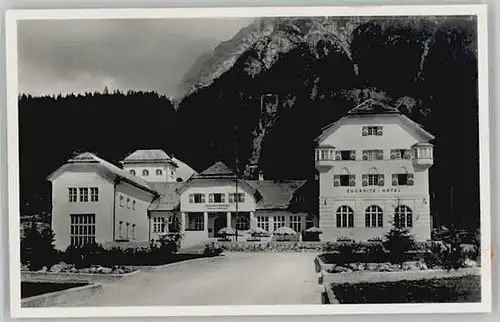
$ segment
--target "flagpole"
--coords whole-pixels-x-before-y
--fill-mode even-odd
[[[235,192],[236,192],[234,197],[235,201],[235,241],[238,241],[238,229],[237,225],[238,221],[238,204],[239,200],[238,189],[239,168],[238,159],[238,119],[236,116],[235,121]],[[241,107],[242,99],[242,94],[240,91],[240,105]]]

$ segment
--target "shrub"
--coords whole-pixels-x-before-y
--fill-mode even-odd
[[[216,256],[220,255],[223,251],[224,250],[220,247],[215,246],[215,244],[213,243],[211,244],[206,244],[205,247],[203,254],[208,257],[209,256]]]
[[[338,255],[337,256],[337,264],[340,265],[344,265],[353,261],[357,256],[356,252],[360,249],[360,244],[352,242],[345,242],[347,243],[342,243],[338,244],[336,250]]]
[[[389,232],[387,232],[385,236],[384,247],[389,251],[391,262],[394,264],[399,264],[401,268],[406,258],[406,254],[414,245],[414,240],[408,229],[398,227],[394,225]]]
[[[379,262],[384,259],[387,255],[384,246],[382,242],[375,242],[377,243],[372,243],[365,246],[364,247],[365,249],[364,262]]]
[[[30,227],[21,241],[21,263],[28,265],[29,270],[34,271],[39,270],[45,266],[45,267],[49,268],[57,262],[57,257],[58,253],[54,247],[54,234],[51,228],[44,228],[41,232],[38,230],[36,222],[32,222]]]

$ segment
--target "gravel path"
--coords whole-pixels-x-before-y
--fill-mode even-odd
[[[320,290],[318,285],[313,263],[315,253],[230,253],[225,256],[199,261],[192,262],[173,267],[160,269],[149,272],[141,272],[132,278],[104,285],[103,292],[83,301],[68,303],[63,306],[152,306],[156,305],[171,306],[200,305],[238,305],[321,304]]]

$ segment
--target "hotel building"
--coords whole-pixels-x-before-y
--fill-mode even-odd
[[[373,238],[380,238],[394,225],[409,228],[417,241],[430,240],[431,222],[428,177],[428,171],[433,163],[433,145],[429,142],[435,138],[421,126],[391,106],[369,99],[351,110],[345,117],[323,129],[322,133],[317,139],[318,144],[315,153],[316,167],[319,173],[319,207],[320,227],[324,232],[322,240],[335,240],[346,238],[363,241]]]
[[[271,233],[282,226],[290,227],[299,233],[307,228],[318,225],[318,217],[311,212],[306,199],[315,200],[317,195],[316,187],[303,180],[278,181],[266,180],[261,176],[256,180],[245,180],[238,178],[223,162],[218,162],[199,174],[180,161],[169,157],[163,150],[137,150],[121,162],[122,168],[116,166],[91,153],[82,153],[69,160],[47,178],[52,184],[52,228],[55,234],[55,245],[57,249],[64,249],[70,245],[81,245],[93,242],[104,244],[128,243],[144,244],[174,229],[177,223],[183,235],[182,248],[206,242],[216,237],[219,230],[228,226],[245,233],[252,227],[259,227]],[[183,177],[178,175],[179,168],[183,168]]]

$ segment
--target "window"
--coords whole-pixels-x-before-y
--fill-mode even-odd
[[[404,205],[399,205],[395,210],[394,223],[396,227],[403,228],[409,228],[413,227],[412,212],[411,210],[408,206]]]
[[[379,206],[373,205],[367,208],[365,212],[365,227],[383,227],[383,212],[382,210]]]
[[[356,158],[356,154],[355,150],[338,150],[340,151],[335,151],[335,160],[355,160]]]
[[[390,156],[391,159],[410,159],[411,157],[411,150],[409,149],[391,149]]]
[[[136,224],[133,224],[132,227],[132,239],[136,240],[135,239],[135,230]]]
[[[365,174],[367,175],[362,175],[362,185],[365,186],[384,186],[384,175],[382,174]]]
[[[343,174],[345,175],[334,175],[334,186],[355,186],[355,175],[349,175]]]
[[[68,188],[69,200],[69,202],[77,202],[77,188]]]
[[[156,175],[162,175],[163,173],[162,169],[157,169],[156,171]]]
[[[249,228],[249,219],[243,216],[238,216],[236,222],[236,229],[239,230],[248,230]]]
[[[127,198],[127,203],[126,201],[127,209],[130,209],[130,198]]]
[[[86,244],[91,244],[95,243],[95,214],[70,214],[70,242],[72,246],[82,246]]]
[[[362,135],[365,136],[372,136],[376,135],[379,136],[383,135],[383,127],[381,126],[364,126],[362,129]]]
[[[128,171],[131,173],[129,174],[135,175],[136,174],[135,170],[131,169],[133,170]]]
[[[154,217],[153,220],[153,232],[156,233],[163,233],[165,229],[165,218],[163,217]]]
[[[273,219],[273,231],[277,230],[279,228],[285,226],[285,216],[274,216]]]
[[[300,216],[290,216],[290,228],[297,232],[301,232],[302,230],[302,217]]]
[[[126,231],[125,235],[126,239],[129,239],[129,229],[130,223],[127,222],[126,225]]]
[[[145,176],[149,176],[149,171],[146,169],[145,168],[142,172],[142,175]]]
[[[339,228],[343,228],[354,227],[354,213],[351,207],[343,205],[338,208],[336,214],[336,226]]]
[[[120,206],[123,207],[124,205],[124,196],[120,195]]]
[[[244,203],[245,201],[245,197],[244,193],[237,193],[239,194],[233,193],[229,193],[229,198],[228,196],[229,203],[236,203],[236,200],[239,203]]]
[[[119,221],[119,237],[122,238],[123,238],[123,221]]]
[[[88,188],[79,188],[80,198],[80,202],[88,202],[89,193]]]
[[[190,194],[189,197],[189,203],[205,203],[205,194],[197,193],[193,194]]]
[[[204,229],[204,219],[203,215],[198,215],[194,216],[193,215],[189,216],[189,230],[196,231],[203,231]]]
[[[269,217],[265,216],[258,216],[257,218],[256,216],[257,222],[257,227],[258,227],[268,232],[269,232]]]
[[[209,194],[209,202],[212,203],[225,203],[225,194],[221,193],[211,193],[213,194]]]
[[[326,160],[329,159],[329,151],[327,150],[321,150],[321,158],[322,160]]]
[[[414,184],[414,175],[411,173],[407,173],[407,169],[403,167],[402,166],[401,172],[396,174],[392,174],[392,185],[395,186],[410,186]]]
[[[315,223],[315,218],[314,216],[309,214],[309,215],[306,216],[306,227],[304,228],[308,229],[312,227],[314,227]]]
[[[383,158],[383,150],[378,149],[374,149],[372,150],[363,150],[363,160],[382,160]]]
[[[136,208],[136,202],[137,201],[133,200],[132,205],[132,209],[135,210]]]
[[[97,187],[91,187],[90,190],[90,198],[91,202],[98,202],[99,200],[99,191]]]

